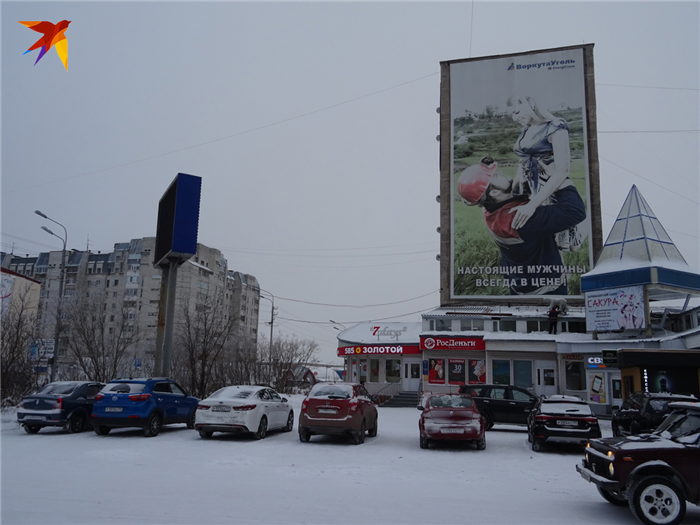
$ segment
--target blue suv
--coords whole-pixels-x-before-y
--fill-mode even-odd
[[[195,415],[199,399],[191,396],[173,380],[168,378],[130,378],[111,380],[95,398],[91,422],[97,435],[107,435],[114,427],[142,427],[146,437],[156,436],[163,425],[182,423],[186,423],[188,428],[194,428]]]

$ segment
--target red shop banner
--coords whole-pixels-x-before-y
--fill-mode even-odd
[[[420,350],[485,350],[485,344],[483,338],[474,338],[431,336],[420,336]]]
[[[347,357],[355,355],[382,355],[386,356],[412,354],[421,354],[421,351],[418,345],[412,344],[414,345],[359,345],[355,346],[339,347],[337,353],[338,357]]]

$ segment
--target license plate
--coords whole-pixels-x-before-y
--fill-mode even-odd
[[[228,406],[213,406],[211,410],[213,411],[211,412],[230,412],[231,410],[232,409]]]
[[[464,433],[464,429],[458,428],[451,428],[453,429],[448,428],[446,429],[441,429],[441,433],[448,433],[459,434]]]
[[[333,409],[318,409],[318,413],[329,414],[336,414],[337,412],[337,410]]]
[[[46,418],[43,416],[35,416],[29,415],[31,416],[25,416],[24,420],[40,420],[42,421]]]
[[[568,420],[557,420],[557,425],[564,426],[568,426],[572,427],[574,426],[578,426],[577,422],[576,421]]]
[[[123,407],[105,407],[105,412],[121,412],[123,411]]]

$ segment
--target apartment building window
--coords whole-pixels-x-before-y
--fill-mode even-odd
[[[503,331],[516,332],[516,324],[515,320],[501,320],[500,323],[500,331]]]
[[[527,323],[527,333],[536,332],[547,332],[549,329],[549,321],[529,320]]]
[[[460,322],[460,327],[461,331],[468,331],[477,330],[484,331],[484,321],[480,319],[462,319]]]
[[[114,298],[118,297],[118,292],[113,292],[113,293],[112,297]]]
[[[114,286],[117,286],[119,284],[119,280],[117,279],[115,279],[114,282]]]
[[[110,322],[114,322],[115,320],[115,315],[110,315]]]
[[[447,319],[437,319],[435,325],[435,330],[438,331],[451,331],[451,320]]]
[[[125,290],[124,295],[127,296],[134,296],[138,295],[138,288],[129,288]]]

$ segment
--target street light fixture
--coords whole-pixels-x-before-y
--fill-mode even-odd
[[[36,214],[62,227],[64,231],[64,237],[59,236],[43,225],[41,229],[54,236],[62,240],[63,244],[61,259],[59,282],[59,294],[57,305],[57,311],[55,327],[54,348],[53,362],[51,367],[50,382],[54,382],[55,380],[58,356],[58,351],[61,328],[60,324],[63,292],[65,277],[65,263],[67,236],[67,230],[62,224],[52,219],[38,210],[34,210]]]
[[[332,324],[340,326],[342,327],[342,331],[346,330],[346,328],[344,324],[337,322],[331,319],[329,319]],[[333,328],[340,331],[340,328],[336,327],[338,326],[333,326]]]
[[[260,297],[271,301],[272,305],[271,310],[270,331],[269,361],[271,366],[273,358],[273,331],[275,312],[274,299],[274,295],[270,292],[262,289],[258,287],[257,289],[258,293],[263,292],[268,294],[272,297],[266,297],[260,294]]]

